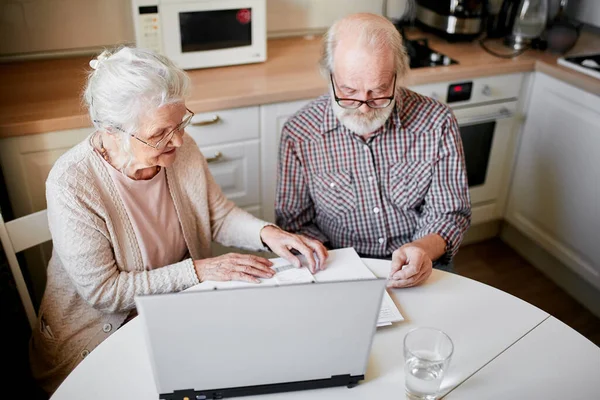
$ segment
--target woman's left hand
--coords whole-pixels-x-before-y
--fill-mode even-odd
[[[268,225],[261,230],[260,235],[263,242],[275,253],[288,261],[297,267],[301,267],[301,263],[299,259],[292,254],[290,250],[295,249],[305,257],[308,263],[309,269],[314,274],[318,269],[325,270],[325,262],[328,256],[326,247],[319,241],[300,235],[293,234],[285,231],[273,225]]]

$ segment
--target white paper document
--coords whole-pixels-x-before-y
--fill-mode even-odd
[[[261,284],[256,284],[238,281],[219,282],[215,281],[207,281],[195,286],[189,290],[207,290],[254,286],[272,286],[303,283],[371,279],[376,277],[362,261],[359,256],[353,248],[330,250],[325,270],[319,271],[313,275],[307,267],[306,260],[300,257],[303,266],[299,269],[292,265],[286,260],[281,258],[271,259],[273,263],[272,268],[277,272],[272,279],[261,279]],[[377,327],[389,325],[404,319],[390,296],[386,290],[383,296],[381,309],[377,323]]]

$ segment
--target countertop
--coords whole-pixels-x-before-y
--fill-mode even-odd
[[[312,98],[319,96],[327,90],[327,81],[320,76],[317,65],[321,50],[320,37],[310,38],[269,39],[267,61],[263,63],[187,71],[193,83],[191,96],[187,102],[188,107],[197,113],[232,108]],[[80,95],[89,69],[90,56],[0,64],[0,138],[87,127],[91,125]],[[556,64],[557,55],[532,50],[512,59],[499,58],[486,53],[477,42],[449,43],[437,37],[416,31],[407,31],[407,38],[412,39],[428,37],[430,47],[458,61],[456,65],[411,70],[403,84],[408,86],[447,81],[461,80],[494,75],[538,70],[600,96],[600,80]],[[584,33],[570,54],[581,54],[600,50],[600,36]],[[491,42],[489,46],[501,52],[507,50],[498,42]]]

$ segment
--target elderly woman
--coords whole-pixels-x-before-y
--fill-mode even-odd
[[[113,54],[105,52],[92,62],[84,97],[96,131],[61,157],[52,168],[46,184],[49,222],[54,248],[48,267],[47,287],[39,310],[38,326],[33,333],[30,352],[32,372],[42,387],[51,394],[76,365],[104,340],[135,315],[134,296],[182,291],[205,280],[240,280],[255,282],[274,275],[267,259],[251,255],[232,254],[211,258],[210,245],[213,240],[225,245],[254,250],[270,250],[299,266],[299,261],[289,250],[295,250],[307,257],[313,271],[326,260],[327,254],[322,244],[308,238],[291,234],[254,217],[227,200],[209,172],[206,160],[193,140],[183,131],[194,115],[184,103],[190,79],[167,59],[149,51],[131,48],[123,48]]]

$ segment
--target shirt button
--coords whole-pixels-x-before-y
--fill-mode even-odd
[[[376,208],[373,208],[373,212],[376,214],[380,212],[380,209],[378,207],[374,207]]]
[[[89,351],[87,350],[83,350],[80,355],[81,355],[82,358],[86,358],[89,354]]]
[[[335,188],[336,184],[332,182],[331,184],[330,182],[330,187],[333,188]]]
[[[385,242],[385,239],[383,238],[379,238],[378,241],[381,245],[382,244]]]
[[[112,325],[109,323],[103,325],[103,331],[106,333],[110,332],[112,329]]]
[[[373,182],[374,179],[373,176],[369,176],[368,179],[369,182]]]

